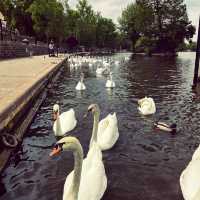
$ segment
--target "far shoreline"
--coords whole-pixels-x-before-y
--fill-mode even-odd
[[[148,54],[143,52],[139,53],[133,52],[133,55],[146,56],[150,57],[154,56],[165,57],[165,56],[170,57],[174,57],[178,56],[178,53],[195,53],[195,51],[177,51],[179,52],[170,53],[172,52],[160,53],[151,53],[149,56]]]

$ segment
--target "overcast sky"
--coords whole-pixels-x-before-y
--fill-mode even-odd
[[[121,14],[123,9],[130,3],[134,2],[134,0],[88,0],[90,4],[91,4],[95,11],[100,11],[103,17],[112,18],[115,23],[117,23],[117,20],[118,18]],[[186,6],[187,4],[187,9],[189,18],[196,27],[198,26],[198,18],[200,14],[200,0],[185,0]],[[77,5],[78,0],[69,0],[69,2],[70,6],[75,7],[76,3]],[[196,34],[194,38],[196,41]]]

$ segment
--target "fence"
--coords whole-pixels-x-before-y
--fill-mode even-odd
[[[19,57],[23,55],[26,56],[27,53],[24,53],[24,49],[30,49],[28,50],[34,53],[34,55],[39,55],[43,54],[48,53],[48,45],[45,43],[40,41],[36,41],[34,37],[27,36],[21,35],[17,29],[14,29],[8,26],[6,21],[1,19],[0,20],[0,58],[17,57]],[[59,53],[64,53],[65,51],[65,47],[62,45],[60,45],[59,48]]]

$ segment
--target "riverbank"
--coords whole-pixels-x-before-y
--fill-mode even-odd
[[[166,57],[178,56],[178,55],[177,51],[176,53],[152,53],[148,55],[148,54],[143,52],[139,53],[133,52],[133,55],[146,56],[158,56],[163,57],[168,56]]]
[[[48,45],[44,44],[29,44],[17,41],[0,41],[0,60],[7,59],[19,58],[26,57],[30,57],[28,56],[33,55],[35,56],[48,54]]]
[[[5,60],[0,62],[0,86],[1,84],[0,92],[0,137],[2,141],[2,135],[7,134],[14,136],[18,142],[20,142],[26,129],[31,122],[37,110],[45,98],[45,93],[51,85],[54,80],[54,78],[61,68],[66,59],[62,54],[58,57],[38,56],[25,58]],[[7,148],[1,140],[0,157],[0,171],[2,170],[9,157],[10,153],[12,152],[12,148]]]

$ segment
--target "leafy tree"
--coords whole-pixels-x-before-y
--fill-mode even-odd
[[[111,19],[108,19],[103,17],[99,15],[97,17],[97,24],[96,35],[97,43],[96,43],[98,47],[102,48],[103,47],[110,47],[114,46],[115,41],[116,37],[116,30],[115,25]]]
[[[133,49],[134,47],[136,42],[139,37],[143,35],[147,35],[145,36],[151,35],[152,31],[153,16],[153,12],[151,8],[148,7],[144,4],[135,4],[131,3],[133,4],[128,5],[126,9],[122,12],[122,15],[120,19],[119,17],[120,30],[128,36],[131,40],[133,44]]]
[[[187,49],[191,51],[195,51],[196,53],[197,43],[195,42],[190,41],[187,45],[187,47],[186,45]]]
[[[169,51],[174,52],[179,45],[183,43],[185,38],[188,39],[192,38],[192,37],[195,32],[195,28],[191,24],[191,23],[188,19],[186,8],[186,5],[184,4],[184,0],[136,0],[136,3],[129,5],[122,13],[122,15],[119,21],[122,30],[124,30],[129,36],[135,45],[137,39],[144,36],[149,38],[154,44],[156,51]]]
[[[185,0],[169,0],[165,1],[151,0],[151,6],[153,7],[157,14],[157,29],[159,33],[158,47],[167,51],[175,51],[178,46],[182,43],[183,43],[185,38],[190,39],[193,35],[192,33],[188,34],[188,26],[191,26],[190,22],[189,22],[186,9],[186,5],[182,2]]]
[[[78,25],[79,19],[79,13],[77,11],[70,8],[68,8],[67,12],[65,18],[66,16],[66,21],[65,19],[66,25],[67,35],[69,36],[73,36],[77,38],[78,37],[79,29]]]
[[[85,46],[88,47],[94,46],[96,42],[96,17],[95,13],[92,9],[91,5],[89,5],[87,0],[79,0],[79,1],[76,7],[79,16],[78,23],[78,40],[81,42],[79,43]]]
[[[60,2],[62,4],[64,9],[64,13],[67,13],[70,8],[68,0],[58,0],[58,2]]]
[[[61,3],[56,1],[57,0],[52,0],[47,2],[46,0],[35,0],[31,5],[28,10],[31,14],[32,19],[34,23],[33,27],[35,31],[40,37],[44,37],[44,35],[47,39],[48,42],[49,38],[54,38],[58,40],[59,41],[61,41],[64,36],[65,22],[64,24],[65,19],[63,9],[63,7]]]
[[[0,3],[0,10],[3,14],[5,16],[6,20],[10,26],[10,27],[14,28],[18,28],[18,29],[21,34],[30,35],[34,35],[33,24],[30,13],[27,12],[27,10],[33,1],[34,0],[1,0]]]
[[[145,36],[141,36],[137,41],[135,45],[135,47],[138,53],[139,52],[144,52],[148,55],[151,55],[152,52],[155,47],[154,44],[155,46],[155,41],[151,38]]]
[[[101,48],[106,47],[111,48],[116,47],[119,43],[122,45],[121,35],[116,31],[116,27],[112,20],[102,17],[100,13],[96,13],[88,2],[87,0],[79,0],[75,10],[69,7],[68,0],[0,0],[0,10],[5,17],[8,23],[11,27],[18,28],[21,34],[33,36],[43,41],[48,41],[53,38],[57,42],[61,43],[62,41],[69,45],[72,48],[78,44],[83,45],[87,47],[93,47],[97,46]]]

